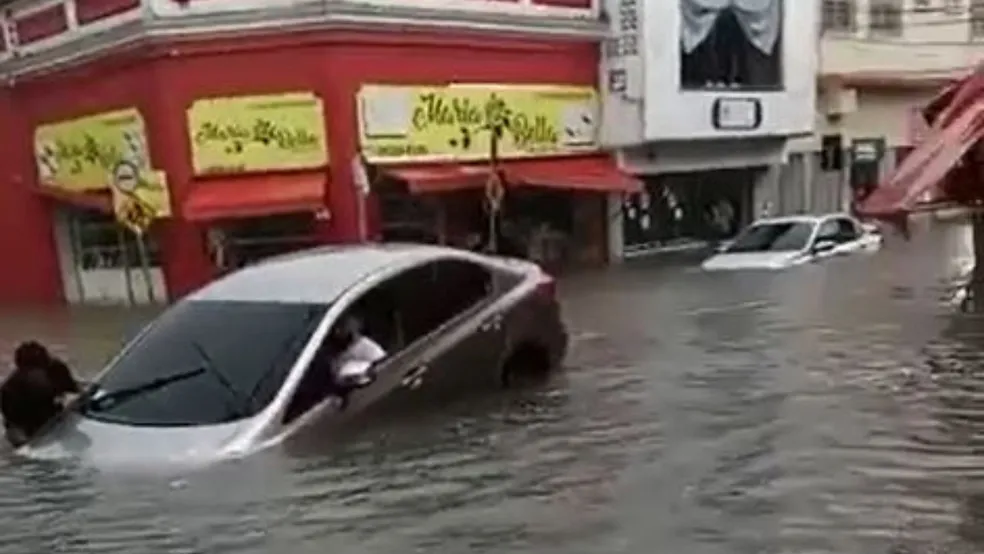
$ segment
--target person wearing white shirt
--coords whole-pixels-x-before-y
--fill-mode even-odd
[[[373,372],[374,364],[387,356],[386,351],[372,339],[360,332],[358,320],[351,316],[344,316],[332,330],[329,339],[331,346],[331,351],[335,353],[331,366],[335,378],[340,385],[346,388],[363,386],[371,382],[374,377]]]

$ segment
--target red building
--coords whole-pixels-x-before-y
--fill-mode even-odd
[[[500,147],[507,184],[576,198],[567,217],[589,244],[587,259],[604,260],[607,195],[636,184],[619,175],[595,142],[598,41],[602,30],[591,6],[541,6],[505,3],[465,12],[397,5],[375,13],[338,1],[339,9],[311,13],[254,0],[236,10],[225,0],[147,0],[143,6],[126,0],[67,0],[38,10],[7,14],[0,72],[8,78],[0,94],[0,136],[6,155],[0,158],[0,256],[9,262],[0,274],[0,302],[143,301],[149,296],[175,298],[207,282],[237,257],[254,257],[309,244],[360,240],[363,211],[369,236],[380,237],[390,220],[413,219],[412,213],[436,211],[435,232],[443,237],[456,220],[467,223],[488,175],[488,139],[477,130],[489,96],[504,97],[513,117]],[[122,159],[167,182],[171,215],[154,223],[146,237],[150,271],[141,271],[135,238],[114,222],[110,191],[113,169]],[[353,174],[359,154],[369,161],[373,191],[363,205]],[[414,119],[429,92],[432,102],[427,122]],[[414,192],[440,195],[440,202],[422,200]],[[530,213],[542,212],[536,202],[557,202],[532,198]]]

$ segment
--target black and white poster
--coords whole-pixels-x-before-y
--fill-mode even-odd
[[[679,0],[681,20],[680,37],[681,83],[683,89],[768,89],[782,87],[783,0]]]

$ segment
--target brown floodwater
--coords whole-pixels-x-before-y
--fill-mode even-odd
[[[247,460],[188,475],[129,476],[100,473],[70,464],[38,464],[0,455],[0,553],[51,552],[91,553],[301,553],[522,552],[541,554],[614,553],[967,553],[984,551],[984,318],[956,314],[944,301],[969,254],[968,229],[952,224],[920,228],[910,244],[894,239],[876,256],[831,261],[776,274],[702,274],[691,260],[655,259],[563,280],[561,288],[573,341],[566,372],[544,387],[434,409],[433,414],[371,427],[324,448],[276,449]],[[92,375],[154,311],[75,309],[0,314],[0,356],[7,365],[13,344],[24,338],[43,338],[85,375]]]

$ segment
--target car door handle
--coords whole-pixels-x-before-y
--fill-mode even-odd
[[[406,372],[400,384],[404,387],[414,389],[420,386],[427,371],[426,365],[420,365]]]
[[[478,330],[485,332],[488,331],[497,330],[501,328],[502,320],[501,314],[495,314],[482,323]]]

